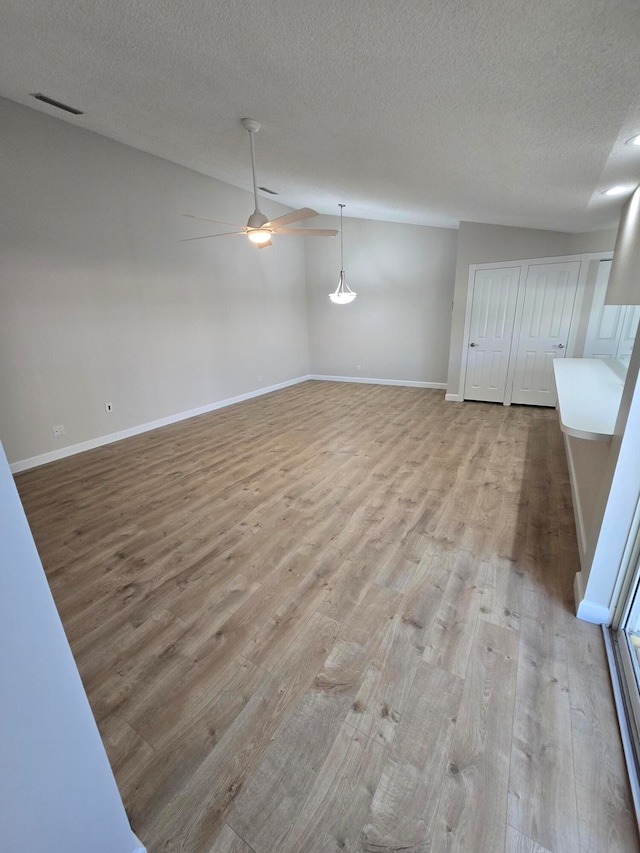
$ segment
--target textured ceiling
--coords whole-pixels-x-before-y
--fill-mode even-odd
[[[640,183],[640,149],[624,145],[627,138],[640,131],[640,4],[631,0],[281,0],[1,0],[0,95],[243,188],[251,188],[247,135],[238,120],[249,115],[264,124],[256,140],[259,182],[279,192],[278,200],[293,206],[314,205],[320,212],[336,213],[339,200],[347,203],[347,215],[452,227],[465,220],[572,231],[591,230],[615,224],[622,202],[600,194],[612,183]],[[84,116],[71,117],[28,97],[37,91],[86,111]]]

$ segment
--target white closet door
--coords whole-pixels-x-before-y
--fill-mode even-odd
[[[511,398],[511,402],[555,407],[557,400],[552,363],[554,358],[564,357],[568,341],[580,267],[579,261],[566,263],[534,264],[529,266],[524,292],[518,342],[514,340],[515,366]]]
[[[617,359],[621,332],[624,324],[625,314],[625,306],[605,305],[604,302],[611,265],[611,261],[600,261],[595,286],[590,316],[583,353],[583,357],[594,357],[606,359]]]
[[[503,402],[505,393],[520,273],[520,267],[481,269],[475,272],[472,300],[470,331],[464,394],[465,399],[495,402]]]
[[[620,360],[628,362],[630,358],[633,348],[640,318],[640,306],[634,306],[628,305],[625,309],[624,319],[622,323],[620,342],[615,357]],[[609,306],[613,308],[619,306]]]

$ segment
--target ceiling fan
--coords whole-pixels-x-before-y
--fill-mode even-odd
[[[253,136],[260,128],[260,123],[250,118],[243,118],[241,122],[244,128],[249,132],[250,142],[255,210],[248,220],[246,226],[196,216],[188,214],[183,215],[196,220],[227,225],[242,229],[238,231],[206,235],[183,239],[182,242],[226,236],[245,235],[260,248],[272,245],[271,238],[273,234],[292,234],[312,236],[335,237],[339,231],[331,229],[287,228],[289,224],[317,216],[317,212],[309,208],[302,208],[269,221],[259,208],[258,201],[254,146]]]

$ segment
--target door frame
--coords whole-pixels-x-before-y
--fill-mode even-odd
[[[514,324],[520,322],[522,314],[524,285],[527,278],[529,267],[533,265],[575,262],[580,262],[580,267],[578,277],[576,297],[574,302],[569,336],[565,357],[574,357],[576,348],[579,324],[575,320],[581,316],[590,261],[610,260],[612,254],[610,250],[606,252],[586,253],[560,256],[489,262],[469,265],[469,271],[467,288],[459,386],[457,399],[463,402],[466,379],[468,350],[470,341],[471,313],[476,270],[521,267],[519,279],[515,319]],[[508,368],[504,405],[510,405],[515,367],[512,342]],[[455,399],[452,395],[448,395],[448,399]]]

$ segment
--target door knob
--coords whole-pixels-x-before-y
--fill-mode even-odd
[[[560,343],[556,345],[553,345],[557,348],[562,349],[564,348],[564,344]]]
[[[471,344],[470,342],[470,347],[476,347],[477,345],[476,343],[472,342]]]

